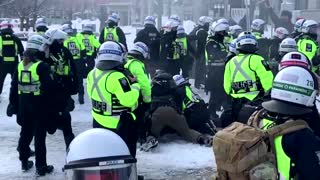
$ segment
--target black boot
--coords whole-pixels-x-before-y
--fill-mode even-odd
[[[81,95],[79,94],[78,96],[79,104],[84,104],[84,95],[83,94]]]
[[[32,168],[34,163],[32,162],[34,161],[30,161],[26,160],[25,161],[21,161],[21,168],[23,171],[27,171]]]
[[[54,168],[52,165],[46,165],[48,166],[44,166],[36,169],[36,171],[37,175],[42,176],[46,175],[44,174],[48,174],[52,172],[53,172]]]

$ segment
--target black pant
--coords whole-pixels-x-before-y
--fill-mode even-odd
[[[17,67],[17,63],[13,62],[14,63],[8,63],[0,62],[0,94],[2,93],[4,81],[8,73],[9,74],[11,75],[12,78],[14,72]]]
[[[59,118],[58,122],[59,120],[58,126],[63,132],[63,134],[66,146],[66,148],[67,150],[71,142],[74,138],[75,137],[72,130],[71,119],[71,117],[70,112],[66,111],[61,111],[63,112],[59,112],[58,118]]]
[[[208,77],[206,80],[206,90],[210,92],[209,109],[214,118],[215,116],[216,118],[216,111],[219,111],[221,108],[222,107],[226,108],[228,104],[230,104],[228,97],[224,90],[223,86],[224,68],[223,66],[212,66],[210,67],[209,68]]]
[[[78,90],[79,96],[83,96],[84,94],[83,77],[84,79],[86,71],[85,64],[85,63],[83,59],[77,59],[79,60],[74,60],[76,67],[77,71],[78,85]]]
[[[25,112],[20,116],[22,122],[21,127],[20,138],[18,143],[19,155],[19,159],[22,161],[27,161],[30,155],[30,150],[29,146],[33,138],[33,136],[35,136],[34,140],[35,140],[34,144],[35,148],[35,155],[36,167],[39,168],[47,165],[46,158],[46,146],[45,142],[46,138],[46,129],[44,123],[44,119],[40,112],[34,111],[36,112]]]
[[[200,87],[200,84],[204,84],[205,82],[206,68],[205,64],[205,60],[204,56],[200,58],[195,61],[195,87],[198,88]]]
[[[95,65],[95,57],[93,56],[88,56],[86,60],[85,61],[85,67],[84,78],[87,78],[88,73],[93,69],[94,69]]]
[[[103,128],[112,131],[120,136],[124,141],[128,147],[129,150],[131,155],[134,157],[136,157],[136,148],[138,136],[137,133],[137,126],[133,119],[125,118],[121,117],[123,118],[120,118],[120,121],[118,126],[117,129],[111,129],[104,127],[98,123],[94,120],[93,121],[93,128]]]

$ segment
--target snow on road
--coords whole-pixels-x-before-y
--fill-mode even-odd
[[[137,152],[138,168],[138,172],[143,175],[148,179],[210,179],[215,167],[214,158],[212,148],[203,147],[195,144],[188,143],[183,140],[178,140],[170,141],[166,138],[161,140],[158,148],[151,152]],[[0,161],[3,165],[0,169],[0,180],[5,179],[15,180],[30,179],[35,179],[35,167],[28,172],[22,173],[20,163],[16,149],[18,142],[20,128],[15,121],[15,117],[10,118],[6,116],[6,109],[8,104],[8,100],[10,84],[10,76],[7,76],[5,81],[4,90],[0,97]],[[44,180],[56,180],[64,179],[64,173],[61,171],[65,161],[65,146],[62,132],[58,130],[54,135],[47,135],[47,163],[55,166],[55,170],[53,174],[42,177],[37,179]],[[86,96],[85,105],[80,105],[76,102],[76,107],[72,114],[72,125],[74,132],[76,135],[86,130],[91,128],[92,118],[90,114],[90,103]],[[132,47],[132,43],[135,36],[135,29],[130,27],[124,27],[124,30],[127,34],[128,48]],[[34,149],[32,141],[31,149]],[[34,161],[34,157],[30,159]]]

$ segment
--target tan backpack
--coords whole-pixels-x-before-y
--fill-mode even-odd
[[[235,122],[216,134],[213,139],[213,148],[217,166],[218,176],[218,180],[278,180],[278,175],[275,151],[274,140],[276,137],[297,131],[308,127],[305,121],[298,120],[296,121],[290,121],[272,128],[265,131],[258,128],[250,126],[237,122]],[[253,114],[253,118],[258,118],[261,111]]]

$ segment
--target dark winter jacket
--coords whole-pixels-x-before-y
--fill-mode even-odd
[[[72,55],[69,50],[62,45],[59,44],[55,42],[50,46],[50,57],[44,60],[52,67],[50,68],[54,69],[54,67],[60,65],[51,57],[55,57],[57,59],[61,59],[58,57],[62,57],[63,61],[62,64],[64,65],[68,65],[70,69],[68,76],[62,76],[53,71],[52,73],[56,85],[55,90],[56,88],[56,94],[57,96],[62,95],[61,99],[64,96],[70,96],[76,94],[78,90],[77,70],[73,60]]]
[[[127,47],[126,38],[124,33],[122,29],[114,24],[109,24],[111,23],[107,24],[107,27],[112,28],[116,27],[114,28],[116,28],[116,32],[119,38],[119,43],[123,44],[127,49]],[[105,28],[104,27],[100,34],[99,41],[102,45],[105,42],[104,37]]]
[[[16,52],[14,45],[12,48],[2,49],[2,53],[3,55],[6,54],[11,56],[15,56],[15,54],[19,54],[21,58],[23,56],[24,48],[20,39],[15,35],[13,33],[12,29],[5,29],[1,31],[1,35],[2,41],[5,40],[10,40],[14,41],[17,46],[17,48],[18,52]],[[18,56],[16,56],[15,61],[15,63],[18,63]],[[1,59],[0,61],[2,61],[2,56]]]
[[[146,44],[148,46],[150,54],[150,60],[153,61],[157,61],[159,60],[160,42],[160,34],[156,27],[151,25],[146,25],[145,28],[138,32],[135,41],[134,39],[134,43],[138,42],[142,42]]]
[[[172,32],[167,33],[162,36],[160,42],[160,48],[161,46],[160,53],[160,57],[161,61],[170,60],[174,59],[173,58],[174,53],[174,49],[173,42],[175,41],[176,37],[176,31],[172,31]]]
[[[40,89],[41,95],[37,96],[33,95],[32,93],[24,94],[18,94],[18,70],[17,68],[12,78],[9,98],[10,110],[13,112],[17,112],[17,114],[21,117],[23,117],[24,113],[39,113],[46,112],[46,111],[53,106],[51,106],[50,95],[53,94],[53,90],[54,86],[53,81],[50,75],[50,68],[47,63],[41,62],[38,66],[36,71],[39,76],[39,80],[41,84]],[[24,118],[18,118],[18,124],[24,123],[20,121]]]

